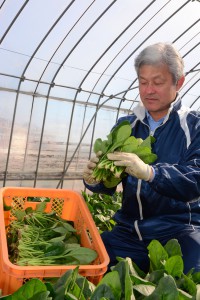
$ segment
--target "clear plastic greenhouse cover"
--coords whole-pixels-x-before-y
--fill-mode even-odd
[[[0,0],[0,11],[0,118],[0,186],[19,186],[65,188],[79,190],[83,189],[82,176],[83,169],[87,161],[92,154],[92,148],[94,141],[97,137],[105,138],[118,118],[123,115],[130,114],[139,100],[138,91],[138,85],[134,68],[134,58],[142,48],[149,44],[157,42],[173,42],[183,55],[185,62],[186,81],[181,91],[184,103],[195,109],[200,110],[200,60],[200,1],[166,0],[149,1],[145,0],[83,0],[75,0],[71,1],[63,0],[31,0],[27,1],[17,0]]]

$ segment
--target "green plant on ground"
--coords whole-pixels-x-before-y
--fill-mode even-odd
[[[122,192],[115,192],[113,196],[106,195],[97,193],[89,194],[84,191],[82,191],[82,195],[84,198],[89,209],[94,220],[95,224],[99,231],[101,233],[106,230],[110,230],[114,227],[115,223],[115,222],[112,218],[114,214],[117,210],[121,208],[122,196]]]
[[[32,279],[26,283],[11,295],[0,297],[1,299],[12,300],[63,300],[141,300],[145,299],[152,300],[185,300],[189,299],[196,300],[200,300],[200,272],[194,272],[193,268],[188,274],[184,274],[184,265],[180,246],[177,240],[173,239],[167,242],[163,247],[158,240],[152,240],[148,247],[150,263],[149,272],[146,274],[138,268],[138,266],[129,258],[124,259],[118,257],[118,263],[95,285],[79,274],[79,267],[68,271],[53,284],[49,282],[44,283],[38,279]]]

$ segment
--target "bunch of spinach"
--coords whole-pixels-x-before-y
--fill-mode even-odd
[[[157,158],[156,154],[152,153],[151,149],[151,145],[155,140],[154,136],[149,136],[144,140],[131,136],[132,129],[129,121],[125,120],[115,127],[113,129],[107,136],[107,140],[103,140],[100,138],[96,139],[94,144],[93,149],[96,154],[101,153],[99,157],[99,161],[90,176],[98,182],[104,181],[103,182],[106,187],[111,188],[117,186],[118,184],[126,174],[124,171],[126,167],[115,166],[114,162],[109,160],[106,154],[116,151],[126,152],[130,153],[134,153],[138,155],[145,163],[150,164],[154,162]]]
[[[148,247],[150,263],[150,268],[147,274],[141,271],[135,263],[129,258],[124,259],[118,257],[118,262],[100,281],[96,286],[78,273],[78,267],[73,270],[67,271],[64,275],[59,278],[55,284],[43,283],[36,279],[32,279],[16,291],[13,295],[2,297],[2,299],[11,300],[31,300],[35,299],[52,300],[62,300],[66,299],[71,300],[139,300],[147,299],[150,300],[185,300],[189,299],[196,300],[200,300],[200,272],[194,272],[193,268],[187,275],[182,272],[184,268],[180,246],[177,240],[173,239],[167,242],[165,246],[162,246],[159,241],[155,240],[151,241]]]
[[[103,194],[96,193],[88,194],[86,192],[82,191],[82,195],[89,209],[99,233],[101,233],[106,230],[112,230],[112,229],[116,223],[112,218],[114,214],[117,210],[121,208],[122,200],[122,192],[120,191],[116,191],[112,196]]]
[[[7,228],[7,239],[9,259],[14,264],[21,266],[26,266],[30,265],[34,266],[49,265],[47,266],[58,265],[81,265],[90,264],[97,256],[96,251],[85,247],[82,247],[80,243],[80,236],[77,234],[73,224],[61,218],[53,211],[49,213],[45,212],[46,202],[42,202],[37,205],[35,211],[30,206],[25,210],[11,210],[16,219],[9,224]]]

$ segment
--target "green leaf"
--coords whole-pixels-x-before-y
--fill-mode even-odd
[[[64,220],[62,220],[62,227],[64,227],[65,233],[66,235],[66,231],[71,232],[75,232],[78,231],[74,228],[75,227],[67,222],[64,222]],[[64,234],[64,231],[63,232]]]
[[[107,144],[110,145],[111,145],[113,141],[112,138],[112,130],[107,136]]]
[[[83,292],[82,294],[82,289],[78,286],[76,282],[74,282],[74,284],[69,288],[68,289],[65,293],[65,300],[66,298],[67,300],[69,296],[72,298],[69,298],[70,299],[86,300],[86,297],[85,299]]]
[[[151,145],[155,140],[155,138],[151,136],[149,136],[144,140],[143,141],[140,145],[140,147],[147,147],[151,149]]]
[[[133,149],[132,153],[134,153],[139,156],[141,160],[142,160],[146,163],[150,164],[154,162],[157,158],[157,155],[151,152],[151,148],[147,146],[142,146],[142,144],[138,146],[139,147]]]
[[[174,277],[174,278],[176,277],[180,278],[181,277],[183,273],[184,265],[182,257],[178,255],[174,255],[176,256],[173,256],[168,259],[167,260],[164,267],[168,274]]]
[[[177,284],[178,284],[178,287],[192,295],[195,296],[197,291],[196,285],[193,281],[193,280],[188,277],[184,274],[183,273],[181,280],[179,280]]]
[[[53,300],[55,296],[55,294],[54,290],[53,285],[58,279],[59,278],[52,277],[50,278],[43,278],[45,286],[46,286],[48,292],[49,290],[50,294],[49,296],[52,297]]]
[[[101,154],[105,154],[106,153],[108,148],[110,144],[109,142],[105,140],[103,142],[101,138],[97,138],[99,139],[96,139],[93,147],[94,152],[97,153],[100,151],[103,153]]]
[[[97,287],[104,284],[109,286],[110,287],[115,298],[113,299],[118,300],[122,299],[121,298],[121,284],[118,272],[117,271],[113,271],[108,273],[107,273],[101,280]]]
[[[134,275],[137,273],[137,276],[138,274],[141,278],[145,278],[146,277],[146,273],[145,273],[138,267],[134,261],[132,261],[132,268],[130,270],[131,274]],[[133,270],[135,271],[132,271]]]
[[[118,143],[122,141],[125,141],[131,134],[132,129],[129,121],[127,120],[123,120],[119,125],[115,126],[113,130],[111,131],[112,137],[112,144]]]
[[[92,294],[90,300],[100,300],[105,298],[106,299],[112,300],[116,300],[116,299],[113,293],[111,288],[107,284],[103,284],[98,286],[97,287]]]
[[[196,286],[197,290],[196,295],[196,300],[200,300],[200,284],[197,284]]]
[[[17,219],[18,221],[22,221],[24,218],[26,214],[25,211],[19,210],[15,210],[14,212],[13,210],[13,214]]]
[[[164,265],[163,265],[168,258],[168,255],[164,248],[158,240],[152,240],[148,246],[147,249],[149,250],[150,266],[150,271],[161,269],[164,269]]]
[[[131,275],[131,279],[135,286],[136,285],[141,285],[139,284],[145,285],[149,285],[156,286],[148,280],[142,278],[136,275]]]
[[[145,299],[152,300],[163,300],[161,299],[170,300],[179,300],[179,293],[175,282],[172,276],[168,275],[160,279],[160,281],[158,285],[152,294],[146,297]]]
[[[145,296],[149,296],[150,295],[154,292],[155,288],[155,286],[143,284],[135,284],[134,286],[133,284],[133,289],[136,290],[141,294]]]
[[[121,298],[124,299],[134,299],[133,289],[132,284],[131,277],[129,272],[129,268],[130,260],[128,259],[122,259],[118,257],[116,258],[120,261],[113,267],[112,272],[117,270],[120,279],[121,287]]]
[[[66,292],[65,295],[65,300],[78,300],[78,298],[77,297],[70,293]]]
[[[103,182],[105,186],[105,187],[110,188],[112,188],[118,185],[122,179],[121,178],[117,178],[113,176],[111,176],[107,178],[108,179],[103,181]]]
[[[52,243],[57,243],[63,241],[65,238],[64,234],[63,236],[61,236],[53,238],[52,238],[48,241]]]
[[[121,192],[116,191],[113,195],[113,196],[102,194],[95,193],[89,194],[87,194],[87,197],[83,195],[86,202],[89,208],[96,225],[97,229],[98,228],[99,232],[102,232],[108,229],[111,230],[113,227],[115,223],[112,219],[112,217],[117,210],[121,208],[122,198],[122,192],[120,191]],[[104,216],[104,220],[102,220],[98,217],[100,214]],[[105,221],[105,217],[107,221]]]
[[[167,252],[169,257],[173,256],[178,255],[182,256],[182,253],[180,245],[178,242],[178,240],[174,239],[169,240],[165,245],[164,248]]]
[[[65,248],[65,244],[61,241],[57,242],[51,243],[45,248],[45,252],[44,256],[46,257],[60,255],[64,252]]]
[[[147,164],[151,164],[155,162],[157,159],[157,155],[153,153],[144,153],[146,154],[142,154],[138,155],[143,162]]]
[[[66,242],[68,246],[68,244],[79,244],[80,246],[79,241],[79,240],[77,236],[73,235],[72,234],[69,238],[68,237]]]
[[[164,276],[165,272],[165,270],[163,269],[161,270],[157,270],[150,272],[152,273],[147,274],[146,278],[149,282],[150,281],[155,284],[158,284],[159,280]]]
[[[27,214],[31,214],[30,213],[34,212],[34,209],[31,207],[27,207],[25,210],[26,215]]]
[[[62,226],[58,227],[52,229],[53,231],[62,235],[66,235],[66,229]]]
[[[66,299],[65,294],[66,292],[67,294],[68,290],[73,288],[73,286],[76,282],[77,278],[81,277],[80,276],[78,273],[79,269],[78,265],[75,269],[71,270],[69,270],[61,276],[55,284],[54,286],[55,298],[54,296],[53,300],[64,300]]]
[[[155,138],[148,136],[144,141],[140,138],[136,138],[133,136],[131,136],[132,130],[131,124],[127,119],[119,124],[114,127],[114,128],[107,137],[107,141],[102,141],[101,139],[97,139],[94,144],[94,152],[102,151],[103,155],[101,156],[99,161],[93,171],[91,175],[97,182],[103,182],[106,188],[112,188],[118,185],[121,181],[126,175],[124,167],[116,167],[113,162],[107,159],[107,153],[116,151],[120,151],[137,154],[145,163],[150,164],[154,162],[157,158],[157,155],[151,152],[151,143],[155,141]]]
[[[93,150],[95,153],[99,153],[97,152],[102,151],[102,140],[103,139],[99,138],[97,139],[96,139],[94,144],[93,146]]]
[[[131,127],[130,122],[126,120],[126,121],[121,122],[120,124],[115,127],[111,133],[112,135],[112,144],[108,147],[107,152],[112,152],[119,147],[121,147],[126,139],[131,135],[132,128]]]
[[[63,274],[57,281],[54,285],[53,287],[55,295],[55,300],[64,300],[65,289],[68,283],[70,282],[73,275],[71,274],[73,274],[73,270],[69,270]]]
[[[133,152],[141,158],[147,156],[151,154],[151,149],[148,147],[140,146]]]
[[[76,279],[77,286],[78,285],[82,291],[83,294],[86,299],[90,299],[92,293],[96,287],[95,285],[86,279],[86,277],[80,276]]]
[[[120,151],[130,153],[135,153],[135,152],[139,145],[139,143],[138,139],[133,136],[131,136],[127,138],[124,143],[120,149]]]
[[[7,211],[11,210],[12,206],[10,206],[6,204],[4,198],[3,201],[3,210],[5,211]]]
[[[178,299],[179,300],[183,300],[194,299],[192,296],[192,295],[189,294],[182,290],[178,289],[179,294]],[[195,298],[195,300],[197,300],[197,298]]]
[[[46,208],[46,202],[41,202],[37,204],[36,207],[35,211],[42,212],[44,212]]]
[[[69,256],[74,258],[75,260],[79,261],[79,264],[82,265],[90,264],[91,262],[97,258],[97,252],[94,250],[89,248],[83,247],[76,247],[71,250],[73,251],[70,251]]]
[[[48,291],[44,292],[36,293],[38,294],[31,296],[33,297],[26,299],[29,300],[52,300],[52,297],[48,296],[50,295],[50,292]]]
[[[11,298],[7,298],[7,299],[12,300],[24,300],[35,299],[31,297],[37,295],[38,297],[39,293],[46,293],[47,290],[45,284],[40,280],[35,278],[28,281],[15,292],[13,293]],[[48,299],[49,298],[44,298],[44,300]]]
[[[194,272],[196,273],[192,274],[192,278],[193,280],[196,284],[200,284],[200,272]]]

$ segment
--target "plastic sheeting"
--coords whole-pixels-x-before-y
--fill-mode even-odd
[[[136,74],[133,66],[134,58],[143,47],[156,42],[173,42],[183,55],[185,63],[186,80],[181,92],[185,104],[195,109],[200,110],[200,62],[199,58],[200,48],[200,1],[164,0],[155,1],[139,0],[105,0],[85,1],[77,0],[70,1],[62,0],[31,0],[27,1],[17,0],[5,0],[0,2],[0,122],[0,186],[23,186],[82,189],[82,171],[91,153],[94,140],[98,137],[105,138],[118,117],[130,113],[139,100]]]

